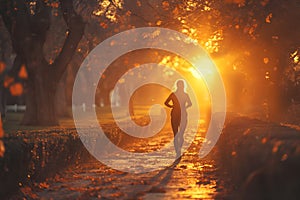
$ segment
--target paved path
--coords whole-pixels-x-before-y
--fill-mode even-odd
[[[171,166],[162,170],[141,174],[133,174],[124,172],[120,172],[110,168],[93,159],[83,163],[79,163],[70,167],[59,173],[53,178],[48,179],[43,183],[38,184],[34,187],[30,188],[30,197],[40,199],[54,199],[56,200],[71,199],[152,199],[224,199],[228,193],[228,189],[225,189],[223,180],[218,177],[217,170],[214,159],[200,160],[198,156],[199,144],[204,140],[200,133],[197,134],[193,143],[187,152],[182,156],[182,158]],[[135,146],[130,148],[145,148],[150,146],[152,149],[159,148],[165,142],[167,142],[167,135],[163,135],[155,141],[148,141],[148,144],[135,142]]]

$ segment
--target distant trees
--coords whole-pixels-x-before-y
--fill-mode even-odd
[[[282,116],[283,110],[294,100],[300,101],[299,95],[300,89],[300,68],[299,64],[300,48],[300,24],[298,20],[300,17],[300,6],[299,1],[295,0],[279,1],[271,0],[249,1],[242,0],[240,1],[232,1],[228,4],[224,4],[220,10],[223,16],[222,25],[224,28],[224,40],[222,48],[226,51],[238,55],[236,63],[232,63],[237,70],[247,73],[248,79],[255,91],[256,99],[267,101],[270,111],[270,117],[279,121]]]

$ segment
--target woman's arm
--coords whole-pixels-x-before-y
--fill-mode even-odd
[[[188,94],[187,95],[187,103],[186,108],[188,108],[192,106],[192,103]]]
[[[172,94],[174,93],[170,94],[166,101],[164,103],[167,107],[172,108],[173,108],[173,105],[169,103],[172,101]]]

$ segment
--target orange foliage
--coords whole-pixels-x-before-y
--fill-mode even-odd
[[[142,6],[140,5],[142,5],[140,1],[138,0],[137,2],[137,6],[140,7]]]
[[[5,63],[0,61],[0,74],[3,73],[6,67]]]
[[[9,76],[6,76],[4,79],[4,87],[7,88],[14,82],[14,78]]]
[[[25,65],[22,65],[18,75],[21,79],[27,79],[28,77],[27,71]]]
[[[19,96],[23,94],[23,87],[21,83],[15,83],[11,85],[9,89],[10,89],[10,92],[12,96]]]

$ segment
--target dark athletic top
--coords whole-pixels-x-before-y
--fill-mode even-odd
[[[176,91],[176,92],[170,94],[166,101],[165,100],[165,105],[171,108],[172,108],[172,113],[176,113],[180,114],[182,111],[182,114],[186,113],[186,110],[187,106],[191,106],[192,104],[190,98],[188,94],[184,92],[180,92]],[[170,101],[172,101],[172,104],[169,104]]]

